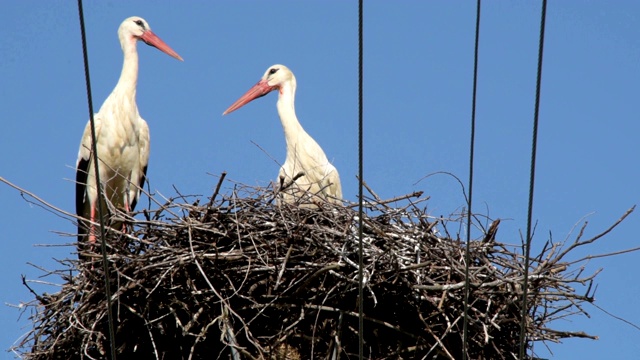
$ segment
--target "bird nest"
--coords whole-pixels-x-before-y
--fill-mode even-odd
[[[211,198],[178,196],[144,212],[145,220],[134,220],[133,233],[123,234],[109,229],[106,246],[115,350],[119,358],[154,359],[346,359],[358,356],[360,343],[366,359],[433,358],[460,359],[464,348],[465,242],[456,235],[461,232],[466,216],[455,219],[433,218],[427,214],[426,200],[419,192],[384,202],[372,193],[365,201],[361,224],[357,206],[322,204],[317,208],[306,208],[288,204],[275,205],[273,190],[236,185],[229,195],[218,194],[224,175]],[[469,359],[512,359],[518,357],[520,326],[524,320],[527,349],[540,340],[557,342],[566,337],[597,338],[579,331],[560,331],[552,328],[553,320],[585,313],[580,304],[594,301],[592,283],[597,272],[586,276],[576,265],[585,258],[571,262],[565,259],[572,249],[596,241],[621,221],[631,210],[609,229],[591,239],[582,239],[583,230],[569,243],[546,243],[541,252],[531,257],[526,318],[522,319],[524,263],[520,245],[508,245],[495,239],[499,221],[487,221],[486,229],[476,219],[473,224],[484,232],[470,244],[468,315],[466,346]],[[25,307],[31,310],[32,329],[13,350],[26,359],[110,359],[110,341],[104,269],[98,248],[88,262],[60,261],[62,269],[48,272],[65,279],[59,293],[39,294]],[[573,288],[582,285],[583,294]],[[358,310],[362,298],[362,319]]]

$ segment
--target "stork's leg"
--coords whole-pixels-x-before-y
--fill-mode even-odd
[[[93,252],[93,248],[96,241],[95,224],[94,226],[96,208],[95,203],[92,202],[90,205],[90,218],[91,224],[89,225],[88,232],[89,232],[88,237],[88,241],[89,245],[83,248],[83,250],[88,250],[89,252]],[[93,265],[92,263],[91,268],[93,271]],[[82,260],[83,258],[84,257],[79,258]]]
[[[127,194],[125,197],[125,212],[128,216],[129,215],[131,211],[131,207],[130,207],[128,191],[125,193]],[[125,235],[127,232],[127,222],[125,221],[123,221],[122,226],[122,231]]]
[[[95,202],[92,202],[90,206],[90,219],[91,221],[89,233],[89,243],[91,244],[95,244],[96,240],[95,225],[94,226],[95,218],[96,206]]]

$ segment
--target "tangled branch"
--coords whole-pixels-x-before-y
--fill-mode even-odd
[[[145,210],[145,220],[133,220],[133,232],[108,231],[109,263],[117,351],[123,358],[156,359],[209,359],[213,358],[252,359],[347,359],[358,354],[358,245],[357,212],[350,206],[322,204],[316,209],[274,204],[275,191],[238,185],[228,196],[219,192],[224,173],[212,196],[200,204],[201,198],[180,195],[162,202],[154,209]],[[372,359],[421,358],[461,359],[462,342],[465,245],[461,239],[449,237],[448,223],[428,215],[422,192],[386,201],[380,199],[371,191],[373,198],[367,199],[363,233],[365,357]],[[483,235],[471,244],[468,351],[471,359],[512,359],[517,357],[520,322],[526,321],[529,346],[536,341],[558,341],[568,337],[598,338],[580,331],[553,330],[553,320],[585,314],[583,304],[594,302],[594,279],[598,273],[585,274],[579,263],[565,259],[573,249],[598,241],[631,213],[633,207],[608,229],[590,239],[584,239],[584,226],[572,243],[548,243],[530,263],[527,319],[520,319],[524,260],[517,250],[497,240],[499,220],[495,220]],[[26,359],[108,359],[107,317],[101,257],[84,248],[89,261],[61,260],[61,269],[48,272],[66,281],[57,294],[34,294],[29,306],[34,327],[13,350]],[[574,289],[579,285],[587,287],[583,294]]]

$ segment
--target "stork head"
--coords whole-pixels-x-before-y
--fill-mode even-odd
[[[295,82],[295,78],[293,74],[290,69],[283,65],[277,64],[268,68],[264,74],[261,80],[265,82],[274,89],[279,89],[283,84],[288,83]]]
[[[253,100],[263,96],[276,89],[280,90],[286,86],[290,86],[295,92],[296,81],[295,77],[291,70],[284,65],[276,64],[268,68],[259,82],[257,83],[223,113],[225,115],[234,111],[245,105]]]
[[[118,30],[118,34],[124,51],[126,51],[125,47],[132,45],[135,47],[135,42],[138,40],[142,40],[148,45],[155,47],[165,53],[179,60],[183,61],[180,55],[179,55],[161,39],[151,31],[150,27],[146,20],[137,16],[127,18],[123,21]]]

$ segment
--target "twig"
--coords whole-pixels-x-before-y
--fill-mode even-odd
[[[218,194],[225,177],[226,177],[227,172],[222,172],[220,176],[219,180],[217,184],[214,192],[210,199],[209,203],[207,204],[207,208],[211,208],[214,202],[216,197]]]

